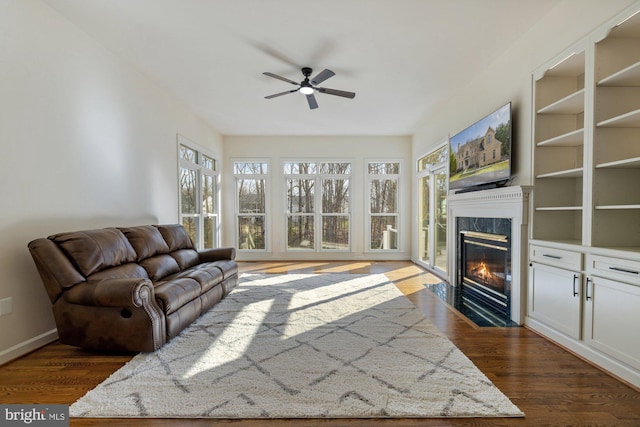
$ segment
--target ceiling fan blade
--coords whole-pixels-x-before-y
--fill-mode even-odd
[[[352,99],[357,95],[353,92],[344,91],[340,90],[325,88],[318,88],[320,87],[314,89],[318,90],[321,93],[325,93],[327,94],[339,96]]]
[[[268,76],[274,78],[287,82],[293,84],[297,86],[299,85],[299,83],[278,75],[268,72],[263,72],[263,74]]]
[[[311,80],[311,84],[313,85],[317,85],[323,82],[336,74],[332,71],[327,69],[324,69],[323,71],[318,74]]]
[[[311,95],[306,95],[306,96],[309,106],[310,109],[314,109],[318,108],[318,105],[315,97],[314,94],[309,94]]]
[[[292,90],[283,92],[267,96],[265,96],[265,99],[270,99],[284,95],[298,91],[298,89],[294,89]]]

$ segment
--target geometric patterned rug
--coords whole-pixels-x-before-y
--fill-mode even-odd
[[[192,418],[262,418],[491,417],[523,417],[523,413],[446,337],[382,274],[369,275],[331,273],[327,274],[242,274],[239,287],[158,351],[140,354],[71,406],[71,417]]]

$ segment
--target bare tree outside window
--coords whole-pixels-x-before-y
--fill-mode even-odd
[[[349,206],[351,164],[347,162],[289,162],[284,164],[284,168],[287,196],[287,248],[295,250],[348,250],[350,243],[350,204]],[[318,236],[316,229],[320,232]]]
[[[218,243],[217,180],[216,162],[214,158],[188,146],[180,143],[178,149],[180,168],[179,173],[180,221],[196,246],[202,249],[216,247]]]
[[[337,249],[344,250],[348,249],[349,243],[349,215],[339,215],[349,213],[349,179],[322,179],[322,207],[323,211],[322,218],[322,249]]]
[[[370,250],[398,250],[398,230],[399,224],[398,201],[398,182],[400,170],[400,163],[392,162],[369,162],[368,166],[369,198],[369,220],[370,228],[369,232]]]
[[[239,162],[234,162],[234,172],[236,176],[236,211],[238,228],[237,232],[238,246],[240,250],[266,250],[266,184],[267,164],[263,162]]]

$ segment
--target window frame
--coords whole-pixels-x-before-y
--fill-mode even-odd
[[[177,134],[178,186],[178,218],[180,224],[184,224],[184,218],[194,218],[196,221],[196,233],[194,241],[194,245],[198,250],[209,249],[204,246],[205,240],[205,222],[207,218],[213,218],[212,239],[212,244],[211,248],[219,248],[221,240],[220,192],[221,176],[219,168],[220,162],[219,157],[214,153],[200,146],[182,135]],[[181,182],[183,168],[188,170],[195,171],[196,176],[195,191],[195,212],[185,213],[183,211],[182,189]],[[213,213],[205,213],[203,208],[204,200],[204,192],[203,188],[204,182],[203,176],[210,176],[213,180],[213,195],[212,199],[214,206]],[[195,162],[181,158],[182,147],[195,152]],[[211,158],[213,169],[206,166],[203,161],[203,157]],[[189,235],[193,239],[194,236]]]
[[[231,158],[231,164],[233,179],[234,207],[234,239],[236,249],[241,253],[266,253],[271,251],[270,247],[271,238],[270,215],[270,175],[272,168],[270,159],[250,157],[252,158]],[[251,214],[240,212],[240,201],[238,197],[238,183],[239,179],[249,179],[264,180],[264,190],[265,194],[264,207],[264,212]],[[246,217],[262,217],[264,228],[264,248],[242,248],[240,234],[240,219]],[[236,173],[236,164],[239,163],[258,163],[266,165],[266,173]]]
[[[400,252],[401,250],[404,237],[402,231],[402,219],[399,211],[402,202],[401,197],[401,191],[402,175],[404,167],[404,160],[399,158],[368,158],[364,160],[364,172],[365,176],[364,183],[364,210],[366,217],[364,233],[365,237],[365,253],[393,253]],[[372,182],[378,180],[396,180],[396,213],[371,213],[371,207],[370,194]],[[372,248],[372,237],[371,233],[372,217],[396,216],[396,229],[397,235],[396,248],[390,249],[385,249],[381,248],[377,249]],[[398,173],[394,174],[378,174],[369,172],[369,165],[374,163],[381,164],[398,164]]]
[[[352,251],[353,222],[352,189],[354,163],[352,159],[297,159],[282,159],[280,171],[282,175],[284,189],[283,210],[284,251],[292,253],[347,253]],[[288,183],[290,179],[299,180],[313,180],[314,189],[313,196],[314,207],[313,212],[289,212]],[[336,180],[343,179],[348,182],[347,198],[348,202],[346,212],[324,212],[323,198],[324,180]],[[323,231],[324,219],[330,217],[346,217],[348,224],[347,230],[348,240],[344,249],[328,248],[323,247],[324,236]],[[313,244],[309,248],[289,247],[289,221],[290,217],[313,217]],[[349,164],[349,173],[338,174],[322,172],[321,164]],[[287,173],[286,164],[300,164],[306,163],[315,165],[313,172],[303,173]]]

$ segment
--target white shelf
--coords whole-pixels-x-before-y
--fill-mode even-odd
[[[545,140],[537,143],[538,146],[579,146],[583,145],[584,141],[584,129],[582,128],[574,131]]]
[[[582,211],[582,206],[556,206],[552,207],[536,207],[535,210],[538,211]]]
[[[640,209],[640,205],[636,204],[632,204],[628,205],[599,205],[595,206],[596,211],[597,210],[636,210]]]
[[[632,158],[619,160],[610,162],[603,163],[596,165],[596,168],[616,168],[620,169],[629,168],[629,169],[640,168],[640,157],[635,157],[637,158]]]
[[[545,76],[554,77],[576,77],[584,73],[585,65],[585,52],[583,51],[579,53],[573,53],[549,69],[545,74]]]
[[[596,127],[617,127],[626,128],[630,127],[634,128],[636,127],[640,127],[640,109],[638,109],[597,123]]]
[[[628,67],[613,74],[600,80],[597,84],[599,86],[640,86],[640,61]]]
[[[537,175],[536,178],[581,178],[583,175],[583,168],[576,168],[574,169],[564,170]]]
[[[577,114],[584,111],[584,96],[585,90],[581,89],[553,103],[542,108],[537,111],[538,114]]]

